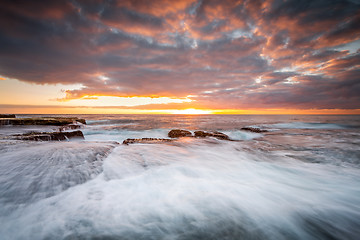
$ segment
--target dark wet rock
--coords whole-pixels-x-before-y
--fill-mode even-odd
[[[123,141],[123,144],[129,145],[127,144],[142,143],[159,143],[170,142],[174,140],[172,139],[156,138],[142,138],[138,139],[127,139]]]
[[[0,118],[16,118],[15,114],[0,114]]]
[[[226,134],[219,132],[215,131],[215,132],[196,131],[194,133],[195,138],[196,137],[201,138],[210,137],[214,137],[218,139],[225,140],[230,140],[230,139]]]
[[[168,137],[172,138],[187,137],[191,137],[192,135],[192,133],[190,131],[178,129],[174,129],[172,130],[168,133]]]
[[[208,137],[210,135],[206,132],[202,131],[195,131],[194,134],[195,137],[202,138]]]
[[[62,126],[70,124],[75,124],[73,123],[79,122],[83,124],[87,124],[86,123],[85,119],[73,118],[50,118],[44,117],[46,118],[14,118],[0,119],[0,125],[47,125]]]
[[[266,130],[262,130],[259,128],[248,127],[244,127],[239,130],[248,131],[254,132],[257,133],[269,132]]]
[[[19,135],[14,135],[14,139],[19,140],[39,141],[64,141],[75,138],[84,139],[84,134],[80,131],[73,131],[71,132],[30,132],[25,134]]]
[[[212,137],[213,137],[224,140],[230,140],[229,136],[226,135],[226,134],[219,132],[212,132],[211,135],[212,133]]]
[[[85,119],[81,119],[77,118],[76,117],[75,122],[83,123],[81,124],[86,124],[86,120]]]

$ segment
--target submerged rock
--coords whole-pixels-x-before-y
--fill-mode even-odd
[[[257,133],[269,132],[266,130],[262,130],[259,128],[248,127],[244,127],[239,130],[248,131],[254,132]]]
[[[71,124],[78,122],[83,123],[81,124],[86,124],[86,120],[85,119],[73,118],[60,118],[53,117],[55,118],[50,118],[44,117],[46,118],[14,118],[0,119],[0,125],[50,125],[61,126]]]
[[[80,131],[74,131],[70,132],[30,132],[25,134],[19,135],[14,135],[15,140],[21,140],[40,141],[63,141],[68,140],[73,138],[77,138],[84,139],[84,134]]]
[[[196,137],[201,138],[210,137],[214,137],[218,139],[225,140],[230,140],[229,136],[226,135],[226,134],[219,132],[215,131],[215,132],[196,131],[194,133],[195,138]]]
[[[142,138],[138,139],[127,139],[123,141],[123,144],[127,144],[125,145],[136,143],[159,143],[170,142],[174,140],[172,139],[156,138]]]
[[[0,114],[0,118],[16,118],[15,114]]]
[[[174,129],[172,130],[168,133],[168,137],[172,138],[187,137],[191,137],[192,135],[192,133],[190,131],[178,129]]]

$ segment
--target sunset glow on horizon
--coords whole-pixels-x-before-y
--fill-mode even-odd
[[[213,112],[209,110],[205,110],[195,109],[189,108],[191,109],[176,110],[172,110],[171,113],[174,114],[185,114],[189,115],[196,114],[213,114]]]
[[[177,1],[158,0],[154,1],[65,1],[2,1],[0,10],[0,113],[33,114],[184,114],[360,114],[360,3],[356,1],[244,1],[189,0]]]

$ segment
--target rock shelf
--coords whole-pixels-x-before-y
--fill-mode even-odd
[[[47,125],[62,126],[75,123],[79,123],[86,124],[86,123],[85,119],[73,118],[50,118],[44,117],[46,118],[0,118],[0,125]]]
[[[19,135],[15,135],[14,134],[13,139],[18,140],[40,141],[64,141],[76,138],[84,139],[84,134],[80,131],[73,131],[71,132],[31,132],[24,134]]]

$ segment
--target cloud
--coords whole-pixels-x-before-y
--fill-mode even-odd
[[[249,107],[268,108],[284,107],[307,108],[360,108],[358,76],[360,65],[360,52],[334,50],[360,39],[359,21],[360,5],[354,1],[294,1],[215,1],[172,1],[168,0],[142,1],[70,0],[66,1],[3,1],[0,10],[0,76],[38,84],[81,84],[83,88],[66,91],[66,100],[88,97],[109,96],[186,97],[191,95],[200,108],[245,108]]]

